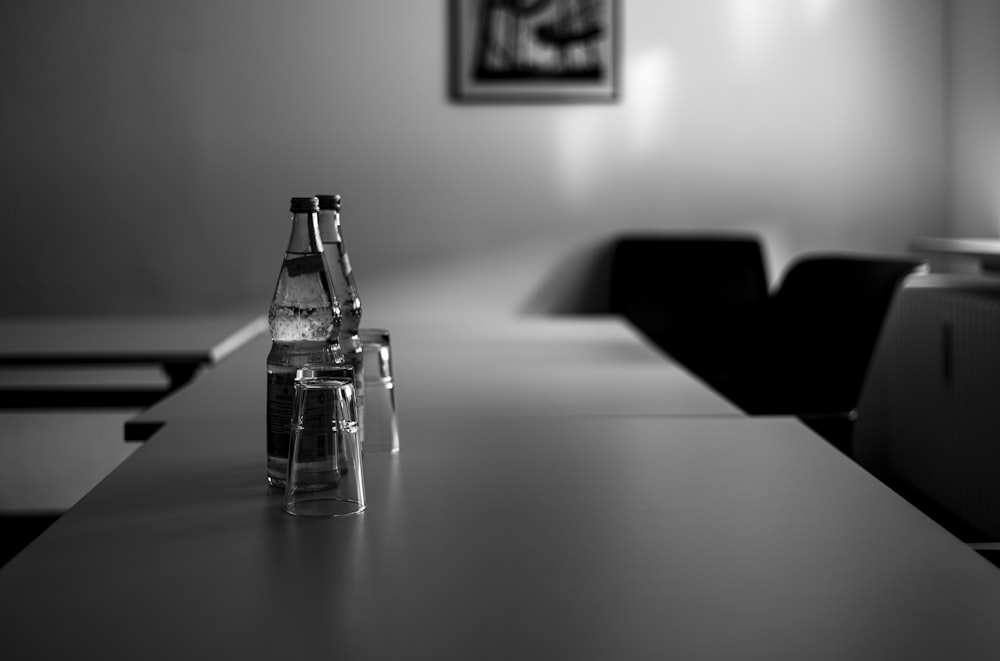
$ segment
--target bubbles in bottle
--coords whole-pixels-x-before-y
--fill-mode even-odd
[[[334,334],[337,327],[334,316],[329,306],[316,308],[305,308],[288,305],[272,304],[269,313],[269,329],[273,340],[278,342],[307,341],[321,342],[326,340]]]
[[[305,341],[322,342],[337,334],[340,322],[339,309],[332,304],[324,281],[320,273],[315,271],[292,275],[289,269],[283,269],[269,311],[269,329],[273,340],[280,342]],[[321,268],[323,261],[317,261]]]

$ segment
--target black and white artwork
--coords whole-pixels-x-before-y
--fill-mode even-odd
[[[614,101],[618,93],[618,0],[452,0],[452,94],[458,101]]]

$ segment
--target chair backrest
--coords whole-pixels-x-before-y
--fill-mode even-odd
[[[767,279],[760,239],[755,234],[721,233],[664,233],[632,234],[619,237],[613,248],[609,294],[609,309],[624,316],[665,350],[684,362],[705,365],[725,360],[723,354],[731,347],[736,329],[766,301],[768,293]]]
[[[924,267],[918,258],[865,255],[809,254],[799,258],[788,268],[777,290],[771,298],[765,324],[761,331],[761,360],[766,360],[774,379],[780,379],[785,389],[802,397],[793,412],[849,411],[856,404],[869,362],[889,305],[904,278]]]
[[[908,277],[892,304],[861,395],[854,427],[852,454],[860,464],[887,483],[915,493],[964,524],[966,528],[981,531],[993,539],[1000,539],[1000,278],[931,274]]]

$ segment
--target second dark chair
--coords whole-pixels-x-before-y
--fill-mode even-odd
[[[799,258],[791,265],[750,334],[755,337],[752,349],[743,355],[730,376],[717,381],[717,386],[750,414],[848,414],[855,408],[870,359],[890,302],[905,277],[922,266],[920,260],[905,257],[825,254],[811,254]]]

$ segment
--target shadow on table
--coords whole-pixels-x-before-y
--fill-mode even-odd
[[[0,568],[7,563],[58,519],[60,515],[56,513],[41,515],[40,514],[0,516]]]

